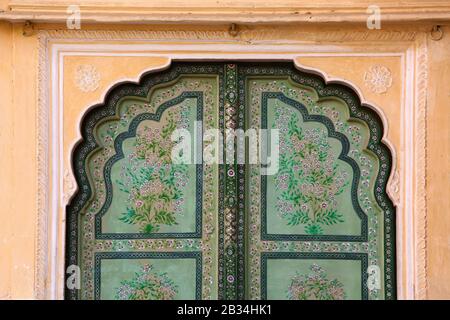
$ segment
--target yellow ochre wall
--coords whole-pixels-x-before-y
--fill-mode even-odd
[[[38,73],[38,51],[39,43],[37,35],[23,36],[23,21],[12,22],[0,20],[0,299],[35,299],[35,291],[37,201],[37,147]],[[426,99],[427,110],[426,121],[427,139],[426,152],[426,228],[426,278],[427,284],[426,299],[450,299],[450,131],[450,25],[442,25],[443,37],[439,42],[432,40],[427,31],[432,27],[426,24],[418,25],[399,25],[398,29],[423,33],[427,38],[426,43],[428,51],[428,85]],[[107,89],[112,79],[136,78],[145,67],[163,65],[167,60],[163,57],[124,60],[113,65],[106,59],[98,62],[98,67],[103,69],[103,79],[98,90],[93,94],[79,95],[69,90],[65,93],[69,100],[85,105],[100,99],[100,93]],[[361,67],[343,59],[336,59],[331,63],[315,58],[301,58],[302,64],[327,71],[330,75],[348,79],[359,85],[363,85],[359,75],[365,62],[361,59]],[[165,25],[93,24],[84,26],[92,30],[150,30],[166,28],[172,30],[206,30],[220,27],[197,26],[193,24]],[[369,92],[367,98],[383,106],[392,127],[401,115],[395,108],[395,101],[402,96],[401,88],[392,87],[392,98],[387,95],[379,97]],[[66,124],[70,129],[64,148],[69,149],[69,143],[76,134],[76,123],[80,110],[70,106],[69,101],[65,121],[74,122]],[[64,25],[41,22],[35,25],[36,30],[64,29]],[[402,76],[393,59],[384,60],[391,68],[394,80]],[[312,25],[306,30],[312,34],[325,31],[321,25]],[[70,61],[67,57],[67,74],[73,73],[74,65]],[[295,1],[282,1],[286,8],[294,7]],[[334,28],[342,30],[342,26],[327,26],[328,32],[333,32]],[[14,3],[31,5],[33,1],[10,1]],[[276,24],[260,28],[278,30]],[[187,1],[168,1],[174,6]],[[0,1],[0,9],[6,6],[7,1]],[[271,45],[276,46],[276,31]],[[244,1],[251,9],[252,1]],[[352,30],[353,26],[346,26],[347,30]],[[398,141],[394,130],[393,139]],[[224,6],[224,1],[219,2]]]

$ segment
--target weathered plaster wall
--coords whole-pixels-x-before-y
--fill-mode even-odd
[[[35,246],[36,203],[36,149],[35,142],[36,128],[35,124],[37,103],[36,99],[37,45],[36,39],[23,37],[21,26],[0,22],[0,93],[2,98],[0,103],[2,115],[0,119],[0,205],[0,298],[33,298]]]
[[[7,161],[2,157],[0,169],[0,203],[2,203],[1,215],[2,223],[0,229],[0,251],[2,258],[0,261],[0,297],[4,299],[10,297],[11,287],[11,272],[10,268],[11,262],[11,247],[13,246],[11,234],[11,218],[7,213],[11,211],[12,199],[11,191],[9,187],[12,183],[13,178],[10,161]],[[4,110],[11,109],[13,104],[12,93],[12,36],[11,25],[4,22],[0,24],[0,42],[1,46],[0,51],[0,91],[3,97],[0,106],[0,110]],[[1,152],[6,155],[11,149],[13,131],[12,113],[10,111],[0,118],[0,132]]]
[[[26,37],[22,36],[22,25],[0,22],[0,115],[0,292],[0,298],[29,299],[34,298],[35,271],[36,260],[37,164],[36,154],[37,82],[38,40],[36,36]],[[450,167],[449,159],[450,143],[450,118],[449,114],[450,94],[450,28],[446,27],[443,40],[437,41],[428,40],[429,78],[427,101],[428,112],[427,123],[428,144],[427,177],[427,211],[428,217],[427,252],[428,298],[450,298]],[[67,96],[72,100],[83,99],[83,104],[98,100],[98,95],[116,78],[133,77],[134,73],[138,74],[142,64],[164,64],[161,58],[153,58],[139,63],[132,59],[123,62],[108,71],[109,64],[107,58],[99,62],[99,67],[103,66],[104,79],[99,90],[90,95],[79,96],[74,92],[68,92]],[[338,66],[323,61],[319,58],[301,58],[301,63],[325,70],[333,76],[344,78],[356,83],[361,82],[361,68],[344,59],[336,59],[334,63]],[[390,101],[388,95],[378,97],[374,95],[368,100],[378,100],[377,104],[390,107],[388,114],[394,126],[399,115],[395,107],[396,102]],[[67,112],[72,113],[69,118],[74,119],[78,118],[78,109],[71,108],[69,102]],[[396,80],[401,76],[392,61],[392,70]],[[324,30],[318,27],[307,28],[312,34]],[[115,29],[119,27],[112,25],[90,28]],[[68,60],[68,75],[73,74],[72,66]],[[171,28],[195,29],[195,26]],[[348,68],[348,74],[341,71]],[[391,90],[398,91],[399,87]],[[73,131],[69,135],[77,134]]]
[[[427,238],[428,262],[428,298],[433,299],[450,299],[450,168],[450,27],[445,27],[445,37],[439,41],[429,41],[429,69],[430,75],[428,89],[428,159],[427,195],[428,199],[428,233]]]

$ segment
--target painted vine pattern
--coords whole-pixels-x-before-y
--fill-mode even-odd
[[[290,300],[344,300],[346,297],[343,284],[337,279],[329,279],[324,269],[320,266],[316,264],[312,264],[310,267],[311,273],[307,275],[297,273],[297,275],[293,277],[287,291],[287,298]]]
[[[170,277],[164,272],[157,272],[152,264],[145,264],[134,276],[131,280],[123,280],[119,288],[116,289],[115,298],[119,300],[173,300],[178,292],[178,287]]]
[[[121,191],[128,194],[129,204],[120,218],[123,222],[139,226],[140,232],[147,233],[159,232],[161,225],[169,226],[178,224],[177,216],[183,213],[183,205],[185,201],[184,192],[189,177],[187,164],[173,164],[171,158],[172,146],[179,141],[171,141],[171,136],[175,129],[187,129],[189,109],[183,106],[180,112],[167,111],[167,123],[161,127],[144,126],[138,130],[133,152],[128,155],[127,161],[121,168],[121,177],[116,182]]]
[[[311,129],[303,129],[299,124],[300,120],[298,112],[284,107],[276,107],[274,128],[280,130],[280,168],[276,176],[276,186],[280,193],[277,199],[277,208],[282,218],[286,220],[289,226],[304,225],[305,234],[323,234],[323,226],[335,225],[344,222],[344,216],[338,209],[338,196],[344,192],[349,184],[348,173],[340,169],[333,155],[333,151],[328,139],[326,130],[317,128]]]

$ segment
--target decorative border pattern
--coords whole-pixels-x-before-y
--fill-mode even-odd
[[[326,260],[361,260],[361,293],[363,301],[368,299],[368,288],[366,284],[368,277],[367,273],[368,263],[368,255],[364,253],[311,253],[289,252],[261,252],[261,296],[262,300],[267,300],[267,263],[268,259],[313,259]]]
[[[196,164],[196,189],[200,191],[196,193],[195,210],[195,232],[173,233],[153,233],[149,234],[135,233],[102,233],[102,218],[110,207],[113,196],[113,190],[111,180],[111,169],[114,163],[125,157],[122,150],[122,144],[125,139],[136,136],[136,131],[138,126],[142,121],[149,120],[160,121],[161,117],[165,110],[184,101],[189,98],[196,98],[197,102],[197,120],[200,121],[203,119],[203,96],[201,92],[183,92],[181,95],[174,99],[168,101],[159,106],[156,113],[143,113],[134,118],[130,124],[128,131],[118,135],[115,142],[115,155],[109,159],[105,165],[104,172],[104,178],[106,185],[106,197],[105,202],[95,218],[95,233],[96,239],[141,239],[164,238],[201,238],[202,234],[202,206],[203,184],[202,178],[203,170],[203,164]],[[87,136],[90,132],[94,133],[93,129],[86,128],[82,128]]]
[[[227,158],[231,153],[228,149],[225,153],[225,161],[223,165],[226,173],[223,181],[218,183],[223,183],[225,192],[223,201],[224,207],[224,231],[225,235],[224,242],[224,273],[222,281],[224,285],[224,291],[220,298],[227,300],[235,300],[239,294],[237,292],[244,292],[244,285],[240,283],[241,289],[238,291],[238,278],[240,273],[238,271],[238,263],[237,228],[242,228],[242,226],[238,221],[237,217],[238,213],[237,202],[238,204],[237,178],[236,149],[236,141],[234,131],[237,127],[236,120],[236,116],[237,108],[236,103],[238,99],[237,88],[237,70],[238,66],[235,64],[224,64],[225,74],[225,86],[220,89],[225,91],[225,102],[221,116],[225,118],[225,127],[224,142],[227,148],[232,145],[234,149],[232,154],[233,158],[233,163]]]
[[[416,148],[415,149],[415,173],[416,177],[415,190],[415,216],[416,220],[414,234],[416,246],[414,250],[416,256],[415,260],[417,267],[415,274],[416,276],[414,289],[417,299],[427,299],[427,195],[427,104],[428,72],[427,66],[428,64],[428,57],[427,38],[425,34],[422,34],[415,43],[416,58],[415,69],[416,76],[415,115],[415,121],[417,125],[415,133]]]
[[[194,258],[196,261],[196,299],[201,299],[202,293],[202,256],[201,252],[101,252],[99,253],[95,253],[95,262],[94,283],[95,299],[98,300],[101,298],[101,261],[105,259],[190,259]]]
[[[39,30],[40,35],[54,39],[78,39],[111,41],[118,40],[143,40],[147,41],[156,40],[168,40],[172,41],[183,40],[228,40],[239,42],[280,39],[283,40],[295,40],[302,39],[306,41],[340,42],[355,41],[390,41],[394,42],[403,41],[407,41],[412,42],[416,39],[418,32],[414,31],[368,30],[350,31],[310,32],[299,29],[280,30],[274,29],[262,29],[256,30],[248,29],[240,30],[238,38],[234,37],[229,33],[227,28],[220,30],[150,30],[87,30]]]
[[[49,58],[48,43],[49,35],[40,32],[38,39],[39,43],[38,57],[39,61],[38,66],[38,106],[36,123],[37,131],[37,139],[36,143],[37,147],[37,183],[36,187],[37,191],[37,212],[36,235],[35,272],[35,277],[34,294],[36,299],[46,299],[48,296],[47,279],[47,275],[49,271],[48,260],[48,253],[49,249],[48,236],[49,232],[48,223],[51,214],[50,210],[49,201],[50,197],[49,193],[50,189],[49,176],[50,169],[49,158],[50,152],[49,129],[50,123],[49,114],[49,88],[50,84],[49,77]]]
[[[351,241],[366,242],[368,239],[368,228],[367,217],[359,205],[357,191],[360,178],[360,170],[357,164],[348,154],[350,147],[347,137],[341,133],[336,131],[331,121],[324,116],[318,115],[310,115],[304,105],[296,101],[285,96],[284,94],[276,92],[262,92],[262,104],[261,129],[267,129],[267,115],[268,99],[273,98],[277,99],[293,107],[301,113],[302,117],[305,122],[318,122],[323,124],[327,128],[328,136],[338,139],[342,145],[342,149],[338,159],[348,163],[352,168],[354,173],[351,188],[351,198],[353,207],[358,217],[361,221],[361,232],[359,236],[336,235],[319,235],[267,234],[267,200],[266,196],[267,192],[267,175],[261,175],[261,240],[313,241]]]

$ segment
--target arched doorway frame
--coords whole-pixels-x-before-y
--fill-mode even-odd
[[[73,176],[67,164],[67,159],[62,159],[53,154],[54,161],[51,165],[58,170],[58,177],[51,177],[60,187],[49,188],[49,184],[43,184],[43,190],[51,191],[48,197],[52,205],[46,207],[41,205],[39,214],[37,259],[37,279],[47,278],[47,286],[37,280],[36,293],[38,297],[61,298],[61,288],[63,284],[63,275],[61,254],[64,250],[64,237],[60,235],[64,224],[64,217],[60,215],[57,207],[67,203],[74,191]],[[99,49],[103,50],[103,54],[110,54],[117,46],[99,45],[94,45],[90,48],[74,44],[61,44],[53,45],[50,51],[47,40],[53,35],[44,32],[41,36],[41,51],[42,55],[40,75],[41,85],[41,105],[42,109],[46,108],[44,101],[52,101],[52,108],[45,113],[52,116],[46,124],[58,129],[57,116],[60,112],[63,104],[58,104],[58,82],[63,74],[59,68],[59,74],[54,72],[61,64],[61,60],[65,55],[86,53],[91,54],[97,50],[96,54],[100,54]],[[405,243],[416,238],[423,242],[422,227],[408,225],[405,217],[413,215],[411,206],[424,206],[419,202],[406,208],[406,214],[401,213],[400,222],[396,225],[404,232],[398,232],[397,244],[400,249],[397,254],[398,260],[399,289],[398,294],[399,298],[409,298],[417,296],[414,283],[420,283],[420,278],[424,276],[422,271],[413,269],[423,267],[415,265],[415,259],[424,259],[424,252],[417,252],[417,242]],[[415,98],[405,99],[408,108],[417,108],[421,113],[421,100],[423,92],[414,87],[414,79],[419,75],[410,70],[414,66],[420,71],[419,63],[424,54],[416,44],[421,39],[418,39],[401,54],[410,73],[406,73],[406,89],[415,92]],[[260,46],[250,57],[247,53],[233,55],[233,60],[293,60],[303,54],[281,53],[268,53],[269,47]],[[227,59],[227,53],[217,54],[200,54],[168,54],[169,58],[193,60],[199,59],[220,60]],[[393,169],[389,181],[389,192],[395,203],[399,204],[398,188],[399,172]],[[316,69],[312,69],[304,66],[298,66],[304,71],[318,73],[328,82],[339,82],[353,87],[365,104],[360,90],[347,81],[332,78]],[[385,137],[389,132],[388,121],[379,107],[374,107],[385,125]],[[47,142],[50,150],[40,149],[40,155],[52,154],[50,145],[54,146],[59,139],[52,135],[51,139],[54,143]],[[206,50],[210,49],[211,44],[201,44],[194,46],[196,50]],[[406,195],[402,197],[411,199],[414,195],[413,190],[404,190]],[[414,161],[421,156],[412,152],[408,161]],[[169,44],[158,48],[179,48],[178,44]],[[398,157],[389,142],[384,140],[390,147],[394,160]],[[45,119],[40,119],[40,129],[44,131]],[[50,89],[51,95],[47,97],[44,92],[46,87]],[[113,82],[121,82],[125,80],[136,81],[139,76],[133,79],[121,79]],[[410,171],[414,169],[413,164],[405,162]],[[220,49],[224,51],[229,44],[221,44]],[[410,265],[409,271],[404,271],[403,264]],[[234,50],[238,49],[234,43],[228,50]],[[414,129],[410,123],[408,130],[414,134]],[[243,45],[241,51],[246,52],[249,48]],[[48,72],[48,66],[53,66],[52,73]],[[56,33],[52,36],[56,39],[60,36]],[[80,113],[80,120],[86,110]],[[400,206],[407,207],[407,201]],[[43,168],[44,159],[39,167]],[[405,253],[404,248],[411,251]],[[77,37],[76,32],[71,37]],[[167,64],[160,68],[167,68]],[[150,70],[143,70],[143,74]],[[154,50],[158,45],[153,45]],[[412,181],[415,186],[417,181]],[[374,106],[373,102],[368,104]],[[99,100],[103,100],[103,95]]]

